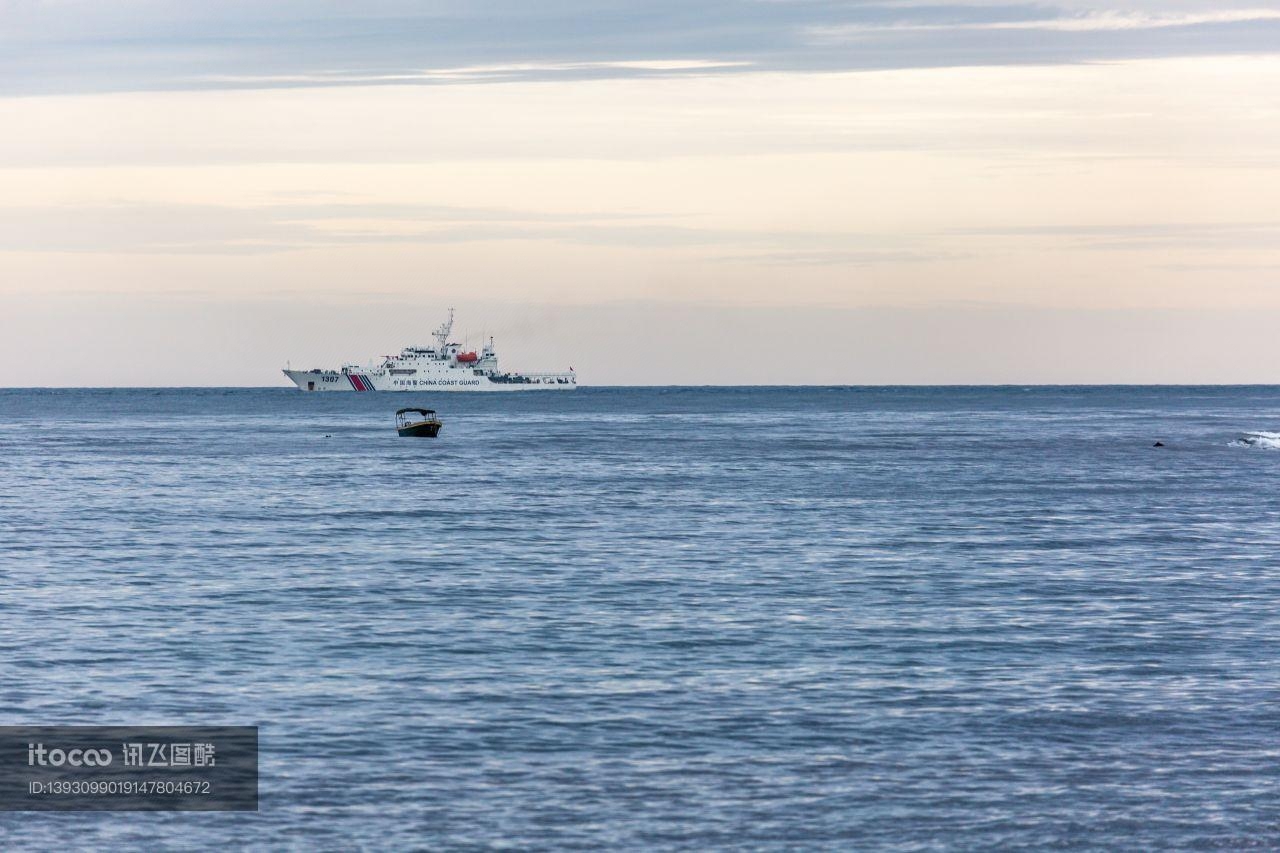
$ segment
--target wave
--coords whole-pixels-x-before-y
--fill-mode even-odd
[[[1231,446],[1257,448],[1272,450],[1280,450],[1280,433],[1274,432],[1259,431],[1244,433],[1232,443]]]

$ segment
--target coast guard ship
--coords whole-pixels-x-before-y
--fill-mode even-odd
[[[454,310],[450,308],[448,320],[433,332],[437,344],[431,347],[405,347],[399,355],[384,356],[382,362],[366,367],[348,364],[337,370],[314,369],[305,371],[285,368],[283,372],[300,389],[306,391],[493,391],[570,390],[576,388],[576,373],[572,370],[555,373],[525,373],[500,370],[491,337],[479,353],[463,350],[460,344],[448,340],[452,332]]]

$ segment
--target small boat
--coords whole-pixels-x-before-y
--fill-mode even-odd
[[[436,437],[443,424],[437,417],[434,410],[415,408],[404,408],[396,411],[397,429],[399,437]]]

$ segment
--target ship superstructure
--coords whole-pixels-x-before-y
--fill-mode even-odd
[[[339,369],[283,370],[284,374],[300,389],[306,391],[487,391],[570,390],[577,387],[577,376],[572,368],[565,372],[534,373],[505,371],[500,369],[491,336],[479,352],[465,350],[459,343],[448,341],[452,334],[454,311],[451,307],[447,320],[432,333],[436,341],[434,346],[406,347],[397,355],[384,356],[380,362],[366,367],[348,363]]]

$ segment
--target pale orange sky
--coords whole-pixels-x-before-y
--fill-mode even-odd
[[[366,359],[425,339],[449,306],[458,306],[458,334],[496,333],[503,362],[514,368],[578,368],[585,383],[1176,382],[1274,381],[1274,324],[1280,309],[1280,56],[1227,55],[1060,64],[839,71],[742,70],[689,60],[682,76],[316,87],[26,94],[0,98],[0,358],[17,367],[9,382],[22,385],[284,385],[277,369]],[[693,365],[671,353],[701,353]]]

